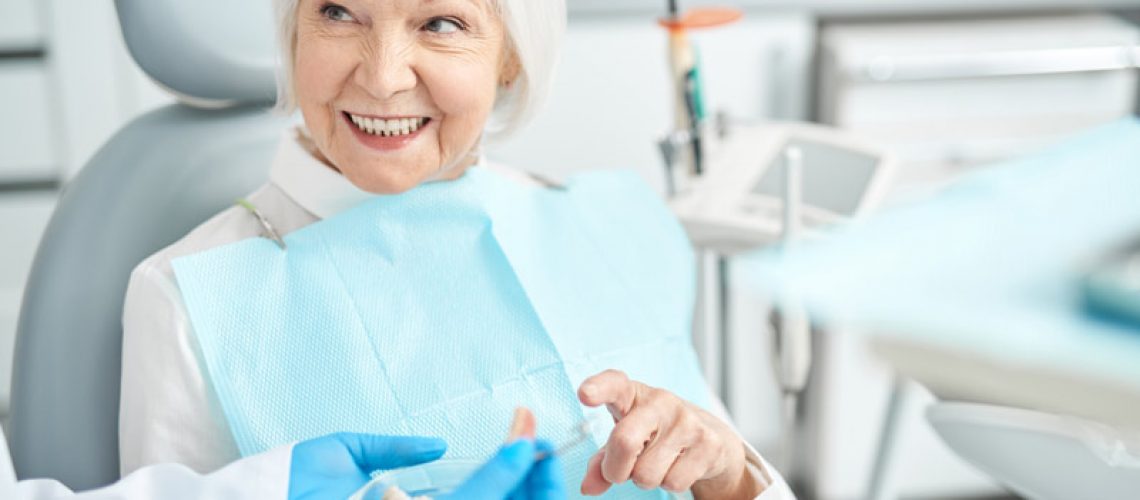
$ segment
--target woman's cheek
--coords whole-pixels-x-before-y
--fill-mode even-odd
[[[477,71],[458,71],[448,74],[429,77],[425,75],[424,81],[433,81],[436,85],[429,85],[429,92],[444,116],[444,121],[440,130],[441,140],[447,143],[443,147],[450,149],[466,146],[464,143],[474,142],[481,134],[492,109],[497,96],[497,76],[481,68]],[[474,87],[469,82],[491,82]]]
[[[427,58],[421,68],[424,73],[420,77],[428,87],[432,97],[441,108],[464,108],[468,109],[486,107],[487,103],[494,102],[499,77],[495,63],[490,58],[454,57],[446,57],[438,56]]]
[[[348,77],[357,65],[362,49],[358,44],[349,39],[329,38],[310,36],[298,41],[298,50],[295,61],[294,77],[305,84],[311,95],[325,99],[333,97],[339,93],[339,89],[348,83]]]

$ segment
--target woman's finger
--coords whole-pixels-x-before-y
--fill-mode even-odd
[[[605,446],[606,455],[601,468],[603,475],[607,481],[613,484],[619,484],[628,480],[638,458],[646,447],[654,438],[661,428],[661,419],[660,412],[654,407],[637,407],[615,425]]]
[[[653,489],[661,486],[664,479],[674,464],[693,442],[694,431],[685,424],[671,426],[650,443],[637,460],[631,473],[631,480],[639,487],[645,489]]]
[[[640,384],[632,381],[623,372],[616,370],[606,370],[585,380],[579,388],[578,397],[583,404],[589,407],[595,407],[605,404],[615,419],[620,419],[634,407]]]
[[[601,464],[605,456],[604,448],[596,453],[589,461],[587,466],[586,473],[580,488],[581,493],[585,495],[597,496],[603,494],[611,487],[612,483],[606,481],[601,471]]]
[[[687,449],[679,455],[663,478],[659,486],[668,491],[677,493],[690,490],[695,483],[706,475],[711,468],[716,457],[716,451],[705,447]]]

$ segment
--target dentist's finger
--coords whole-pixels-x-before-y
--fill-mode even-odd
[[[343,432],[332,436],[341,442],[346,450],[360,469],[366,471],[404,467],[434,461],[442,456],[447,448],[447,443],[440,438],[411,436],[391,436]]]
[[[531,500],[549,500],[564,499],[566,495],[560,463],[553,444],[545,440],[537,440],[536,445],[536,452],[545,457],[535,463],[528,475],[525,483],[521,488],[525,490],[526,495],[522,497]]]
[[[479,469],[461,486],[445,498],[452,499],[501,499],[506,497],[522,484],[533,465],[536,448],[535,442],[527,439],[520,439],[502,447],[496,455]]]

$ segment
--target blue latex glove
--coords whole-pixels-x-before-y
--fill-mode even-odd
[[[518,500],[558,500],[566,498],[559,464],[552,444],[544,440],[533,441],[528,439],[521,439],[502,447],[496,456],[491,459],[467,480],[460,488],[445,496],[437,497],[437,500],[499,500],[503,499]],[[545,453],[545,458],[535,461],[536,453]]]
[[[289,499],[311,499],[346,498],[368,483],[371,471],[410,466],[436,460],[443,455],[448,445],[439,438],[388,436],[348,433],[338,433],[298,443],[293,447],[290,474]]]

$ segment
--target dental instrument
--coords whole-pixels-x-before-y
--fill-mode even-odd
[[[681,148],[679,142],[682,138],[675,134],[670,134],[658,144],[666,158],[666,178],[671,192],[684,189],[690,180],[700,176],[704,171],[704,148],[702,144],[702,125],[704,117],[704,107],[700,77],[700,64],[696,51],[688,36],[688,32],[693,29],[718,27],[733,23],[744,15],[738,9],[704,7],[680,13],[677,0],[668,0],[668,14],[657,23],[668,31],[668,49],[674,112],[674,131],[687,133],[687,149]],[[677,162],[686,166],[680,176],[674,167]]]

